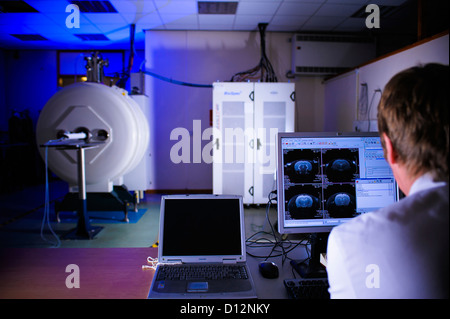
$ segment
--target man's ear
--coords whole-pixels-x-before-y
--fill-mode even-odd
[[[388,136],[384,133],[382,135],[383,140],[384,138],[384,143],[386,150],[386,159],[390,165],[395,164],[396,164],[398,156],[396,151],[393,146],[391,141]]]

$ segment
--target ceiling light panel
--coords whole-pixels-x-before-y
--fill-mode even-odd
[[[45,41],[48,39],[39,34],[12,34],[10,35],[22,41]]]
[[[101,34],[73,34],[77,37],[84,41],[109,41],[109,40],[105,35]]]
[[[28,4],[24,1],[0,1],[0,13],[33,13],[40,12]]]
[[[70,0],[69,2],[78,6],[80,10],[80,12],[85,13],[117,13],[117,11],[114,7],[110,2],[110,1],[103,0],[83,1],[74,0]]]
[[[228,15],[232,15],[236,14],[238,5],[238,2],[234,1],[202,1],[198,1],[198,13],[201,14],[207,14]]]

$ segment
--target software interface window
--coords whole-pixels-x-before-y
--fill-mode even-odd
[[[335,138],[325,137],[290,137],[281,139],[282,161],[282,175],[285,208],[284,223],[285,227],[320,226],[334,226],[363,213],[369,212],[396,201],[397,195],[395,181],[391,170],[383,156],[383,152],[379,137],[339,137]]]

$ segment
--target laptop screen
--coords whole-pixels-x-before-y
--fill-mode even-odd
[[[225,198],[220,197],[212,198],[212,195],[205,198],[201,198],[192,196],[169,196],[163,197],[161,212],[162,234],[161,247],[163,256],[207,256],[230,255],[237,256],[242,255],[241,224],[241,211],[242,201],[239,197]]]

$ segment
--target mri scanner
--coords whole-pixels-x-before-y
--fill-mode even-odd
[[[89,210],[114,210],[123,209],[127,221],[127,207],[133,200],[136,209],[139,198],[138,193],[142,194],[148,183],[145,179],[145,172],[138,174],[132,170],[137,170],[141,166],[149,144],[149,128],[147,116],[144,112],[146,97],[129,95],[127,91],[115,86],[108,86],[101,83],[103,61],[95,55],[87,59],[88,79],[93,79],[92,82],[75,83],[60,90],[50,98],[40,113],[36,130],[36,136],[42,157],[47,160],[49,169],[69,184],[69,192],[63,201],[54,209],[58,212],[65,210],[75,210],[79,207],[80,187],[84,188],[87,198],[87,206]],[[126,178],[130,176],[142,176],[144,180]],[[80,176],[80,167],[83,163],[84,176]],[[84,153],[81,164],[79,155],[82,148]],[[135,197],[129,192],[135,190]],[[80,178],[84,179],[82,187]],[[126,179],[128,185],[123,185]]]

